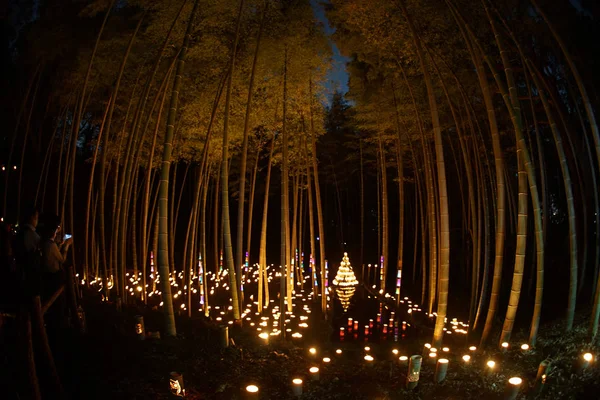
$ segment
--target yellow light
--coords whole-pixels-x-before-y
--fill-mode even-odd
[[[408,360],[408,357],[406,356],[401,356],[400,355],[399,360],[403,362]]]
[[[370,362],[374,361],[374,358],[370,355],[366,355],[364,358],[365,361]]]
[[[433,352],[431,352],[430,354],[429,352],[429,357],[432,358],[433,358],[437,357],[437,353]]]
[[[294,385],[301,385],[303,383],[302,379],[296,378],[294,379],[292,380],[294,381],[292,381]]]
[[[529,349],[529,345],[527,344],[522,344],[521,346],[521,350],[526,351],[530,350]]]
[[[471,357],[469,356],[471,355],[463,355],[462,357],[463,361],[468,362],[469,362]]]
[[[522,379],[519,377],[512,377],[507,381],[512,385],[517,386],[522,384]]]
[[[447,347],[443,347],[442,350],[444,352],[448,352],[451,350]]]
[[[363,349],[367,352],[370,351],[370,347],[367,346]]]
[[[269,338],[269,334],[265,332],[264,332],[260,334],[259,333],[259,338],[266,340],[270,339]]]
[[[425,347],[429,349],[431,348],[431,344],[427,343],[425,343],[424,346]]]
[[[311,354],[315,355],[316,353],[316,349],[314,348],[310,348],[309,351]]]
[[[591,362],[593,359],[593,355],[590,353],[585,353],[583,356],[584,360],[587,362]]]
[[[437,348],[430,348],[430,352],[435,353],[437,353],[438,349],[437,351]]]
[[[504,342],[501,344],[502,348],[507,349],[509,347],[509,343],[508,342]]]
[[[469,349],[471,351],[476,351],[477,349],[477,347],[475,346],[470,346]]]
[[[337,355],[342,354],[342,350],[341,349],[337,349],[336,352],[336,354],[339,354]]]
[[[395,356],[396,355],[400,352],[396,349],[393,349],[392,352]]]
[[[311,367],[309,370],[310,373],[315,374],[319,372],[319,368],[317,367]]]
[[[256,385],[249,385],[246,387],[246,391],[250,393],[256,393],[260,390],[259,389]]]
[[[326,357],[324,357],[322,361],[325,363],[329,363],[331,360],[330,358]]]
[[[438,363],[447,364],[449,362],[448,359],[440,358],[442,359],[438,359]]]
[[[496,362],[491,360],[486,363],[486,364],[488,368],[492,369],[494,368],[496,363],[494,363]]]

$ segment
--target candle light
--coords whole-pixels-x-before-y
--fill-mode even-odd
[[[399,361],[401,366],[404,366],[408,364],[408,357],[403,355],[399,357]]]
[[[354,325],[353,327],[354,331],[358,331],[359,327],[359,323],[358,321],[354,321]]]
[[[394,355],[398,355],[399,351],[397,349],[393,349],[392,352]]]
[[[419,380],[422,356],[418,355],[414,355],[410,357],[408,372],[406,381],[406,385],[407,389],[414,389],[417,385]]]
[[[351,329],[352,329],[353,325],[353,320],[352,318],[348,318],[348,328]]]
[[[582,355],[581,369],[585,369],[588,368],[593,361],[594,359],[593,355],[590,353],[586,353]]]
[[[344,327],[340,327],[339,334],[340,338],[343,339],[345,335],[345,329]]]
[[[317,367],[311,367],[309,370],[309,371],[311,375],[311,379],[315,381],[319,380],[319,368]]]
[[[170,377],[169,382],[170,390],[173,395],[177,397],[185,397],[185,391],[182,374],[179,373],[174,371],[170,373]]]
[[[505,352],[507,351],[509,347],[509,343],[507,342],[502,342],[501,345],[502,351]]]
[[[469,355],[463,355],[462,358],[465,363],[469,363],[471,358],[471,356]]]
[[[536,379],[533,390],[533,395],[535,396],[539,395],[542,391],[547,380],[547,376],[551,369],[551,361],[548,359],[542,361],[539,365],[537,374]]]
[[[520,347],[523,352],[526,353],[530,350],[530,346],[527,344],[522,344]]]
[[[292,391],[294,396],[298,397],[302,395],[303,389],[303,383],[302,379],[298,378],[296,378],[292,380]]]
[[[368,367],[369,366],[373,365],[374,358],[370,355],[366,355],[365,354],[364,359],[367,363]]]
[[[495,361],[491,360],[488,360],[486,364],[486,368],[485,375],[488,376],[492,375],[496,366],[496,365]]]
[[[365,352],[369,352],[371,350],[370,347],[366,346],[367,347],[364,347]]]
[[[443,347],[442,350],[444,352],[448,352],[451,350],[447,347]]]
[[[325,363],[330,363],[331,361],[332,360],[328,357],[325,357],[321,360]]]
[[[336,354],[340,355],[341,353],[342,355],[342,350],[340,349],[336,349]]]
[[[470,346],[469,349],[471,351],[476,351],[477,349],[477,347],[475,346]]]
[[[270,336],[267,332],[263,332],[258,335],[261,340],[262,338],[263,344],[267,345],[268,343],[269,345],[269,340]]]
[[[443,358],[442,358],[437,361],[435,376],[435,382],[438,383],[442,382],[445,378],[447,373],[448,364],[448,360]]]
[[[310,354],[314,356],[314,354],[315,356],[317,352],[315,348],[310,348],[309,351]]]
[[[511,377],[508,381],[506,387],[505,386],[504,399],[507,400],[512,400],[516,399],[520,389],[522,385],[522,379],[519,377]]]

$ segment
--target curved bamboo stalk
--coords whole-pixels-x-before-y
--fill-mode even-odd
[[[176,331],[169,277],[168,238],[168,200],[169,172],[171,160],[172,146],[174,131],[174,126],[177,110],[180,85],[192,28],[198,6],[198,0],[196,0],[189,18],[181,49],[175,69],[175,76],[171,96],[169,110],[167,117],[167,128],[164,141],[161,172],[159,203],[159,239],[158,266],[161,278],[162,289],[163,309],[165,320],[165,332],[167,336],[176,336]]]

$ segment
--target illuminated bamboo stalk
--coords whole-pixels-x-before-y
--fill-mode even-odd
[[[310,123],[310,133],[312,148],[312,169],[314,173],[315,196],[317,212],[317,217],[319,229],[320,264],[321,284],[321,306],[323,314],[326,316],[326,303],[325,286],[324,282],[325,278],[325,237],[324,224],[319,177],[317,161],[316,132],[314,126],[313,109],[314,103],[312,84],[312,78],[309,79]]]
[[[254,87],[254,83],[256,72],[256,68],[266,15],[268,2],[265,1],[263,7],[256,43],[250,75],[244,122],[242,145],[240,168],[240,174],[237,225],[237,234],[235,266],[238,280],[238,284],[241,284],[241,279],[242,275],[241,271],[243,250],[243,235],[244,231],[243,226],[244,222],[246,173],[247,166],[248,140],[250,125],[250,118],[252,106],[252,98]],[[248,246],[247,251],[251,251]]]
[[[284,295],[287,300],[287,311],[292,312],[292,294],[289,285],[290,277],[291,273],[289,241],[289,186],[288,155],[289,150],[287,124],[287,105],[288,99],[287,84],[288,52],[286,47],[284,51],[283,82],[283,104],[282,127],[282,152],[281,175],[281,196],[280,255],[281,273],[280,296],[280,324],[283,335],[284,329]]]
[[[259,304],[259,312],[263,313],[264,304],[269,305],[269,290],[266,270],[267,266],[266,256],[267,236],[267,222],[271,174],[273,157],[275,142],[275,130],[271,141],[267,170],[267,174],[265,182],[265,193],[263,203],[263,210],[259,254],[258,300]],[[263,305],[263,293],[265,302]]]
[[[159,206],[159,238],[158,267],[161,279],[162,288],[163,310],[165,321],[165,332],[167,336],[176,336],[176,331],[169,277],[168,238],[168,199],[169,173],[171,160],[172,144],[174,132],[180,86],[187,49],[190,40],[193,23],[195,18],[198,5],[198,0],[196,0],[189,18],[181,49],[175,69],[175,76],[172,89],[168,114],[167,117],[167,127],[164,140],[160,183]]]
[[[436,153],[438,186],[438,190],[440,209],[439,213],[440,221],[440,269],[437,277],[438,283],[437,296],[438,296],[436,321],[434,330],[433,341],[433,345],[438,348],[441,343],[444,333],[443,331],[447,309],[448,290],[449,280],[449,253],[450,249],[449,236],[449,217],[447,187],[443,147],[437,104],[430,76],[422,52],[422,46],[418,35],[411,19],[407,11],[403,1],[398,4],[407,20],[416,49],[427,90],[429,105],[433,127]]]

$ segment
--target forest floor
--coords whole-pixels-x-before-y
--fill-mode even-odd
[[[67,331],[54,353],[64,386],[72,399],[172,399],[169,389],[169,375],[172,370],[182,373],[188,399],[246,399],[245,387],[250,384],[258,385],[261,399],[292,399],[291,380],[298,377],[304,380],[304,399],[452,399],[501,398],[508,377],[521,376],[524,388],[518,398],[533,398],[531,393],[539,362],[551,357],[553,366],[540,399],[599,399],[600,369],[595,362],[586,370],[573,373],[573,362],[587,350],[598,356],[599,348],[586,341],[584,320],[579,321],[581,327],[566,335],[559,324],[550,324],[542,327],[536,349],[527,353],[515,349],[504,353],[497,350],[475,351],[468,365],[461,360],[462,352],[448,356],[450,362],[445,382],[433,384],[435,366],[428,363],[425,356],[418,387],[411,391],[404,389],[407,368],[391,355],[390,348],[395,347],[409,355],[422,346],[429,336],[387,346],[373,343],[371,352],[375,358],[374,365],[368,366],[364,360],[363,344],[350,341],[340,343],[330,340],[332,329],[315,313],[310,322],[313,335],[305,335],[302,343],[291,341],[261,344],[254,330],[230,326],[230,336],[236,344],[226,349],[220,349],[217,325],[205,319],[177,318],[178,337],[140,340],[134,334],[134,316],[141,313],[145,316],[146,330],[152,332],[160,330],[162,318],[159,312],[128,307],[117,313],[114,305],[89,298],[84,304],[87,320],[87,333],[82,336]],[[483,370],[488,359],[495,360],[499,369],[493,374],[486,377]],[[316,365],[320,367],[320,381],[310,380],[308,368]],[[313,359],[306,349],[316,346],[319,352]],[[331,362],[325,365],[320,360],[325,356],[331,357]],[[336,355],[335,348],[343,349],[342,355]]]

